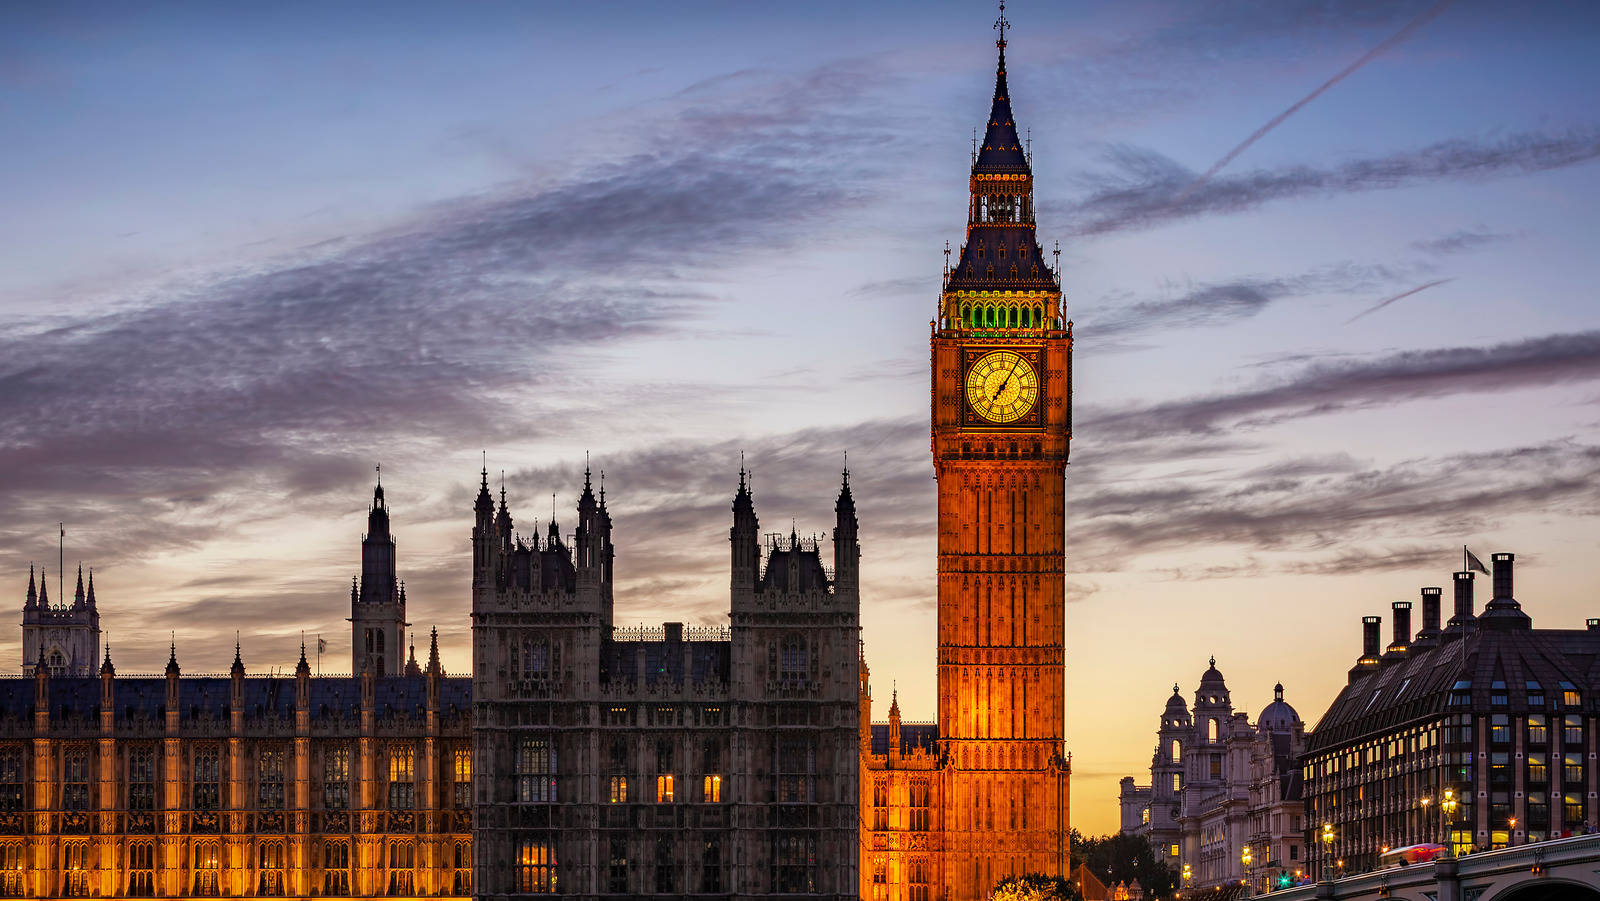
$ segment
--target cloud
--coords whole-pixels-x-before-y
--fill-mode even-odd
[[[1113,337],[1169,329],[1220,326],[1255,317],[1280,300],[1324,294],[1365,292],[1392,281],[1399,273],[1384,266],[1362,266],[1344,263],[1293,276],[1274,277],[1245,277],[1228,281],[1183,285],[1174,298],[1133,303],[1103,303],[1100,310],[1091,310],[1079,316],[1079,327],[1086,336]]]
[[[92,519],[123,537],[113,554],[137,554],[212,537],[228,494],[243,489],[306,501],[366,473],[372,453],[421,460],[447,449],[496,443],[555,428],[565,415],[551,402],[570,375],[553,360],[622,351],[630,342],[667,335],[719,301],[703,287],[712,274],[797,239],[828,216],[871,195],[873,150],[891,138],[885,124],[856,112],[866,80],[859,69],[834,65],[790,79],[747,74],[673,102],[662,120],[640,124],[644,149],[596,162],[563,180],[510,186],[491,195],[437,205],[386,231],[319,244],[268,264],[165,285],[140,295],[116,297],[95,313],[7,322],[0,348],[0,498],[17,532],[0,531],[0,553],[33,542],[28,522]]]
[[[1346,321],[1346,324],[1352,323],[1364,317],[1380,310],[1398,301],[1438,286],[1455,280],[1451,278],[1435,279],[1386,298],[1356,314]]]
[[[1122,442],[1166,438],[1179,433],[1213,433],[1225,425],[1259,425],[1286,419],[1460,393],[1502,391],[1600,378],[1600,331],[1550,335],[1482,347],[1461,347],[1401,352],[1371,359],[1336,359],[1307,366],[1297,372],[1251,389],[1112,411],[1087,411],[1078,421],[1074,435],[1114,445]]]
[[[1440,256],[1471,251],[1483,246],[1511,239],[1517,235],[1509,233],[1498,233],[1479,228],[1458,230],[1434,239],[1416,241],[1411,244],[1412,249],[1430,255]]]
[[[1110,169],[1078,178],[1088,190],[1087,196],[1075,202],[1049,205],[1051,215],[1064,218],[1072,235],[1095,235],[1156,227],[1171,222],[1207,215],[1245,212],[1279,200],[1411,187],[1441,181],[1472,181],[1547,171],[1586,163],[1600,156],[1600,131],[1591,126],[1558,134],[1520,133],[1496,140],[1459,138],[1441,141],[1413,151],[1348,161],[1331,167],[1297,166],[1216,177],[1177,201],[1173,200],[1196,177],[1192,171],[1156,151],[1116,144],[1105,152]]]
[[[1285,552],[1287,562],[1278,566],[1292,572],[1329,572],[1350,569],[1390,569],[1448,557],[1449,544],[1458,536],[1499,523],[1530,509],[1590,516],[1600,502],[1600,447],[1570,441],[1482,452],[1420,458],[1382,469],[1364,468],[1354,472],[1244,478],[1233,475],[1148,482],[1079,483],[1071,508],[1069,570],[1075,572],[1127,572],[1141,556],[1219,546],[1258,552]],[[1357,542],[1398,540],[1411,543],[1379,558],[1344,547]],[[1250,563],[1223,566],[1214,577],[1237,576],[1253,570]],[[1295,556],[1332,548],[1338,550],[1322,559]],[[1417,541],[1429,537],[1437,541],[1419,549]]]

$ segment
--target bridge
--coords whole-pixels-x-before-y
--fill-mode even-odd
[[[1397,866],[1358,875],[1273,892],[1266,896],[1274,901],[1484,901],[1600,901],[1600,835],[1585,835],[1512,847],[1404,867]]]

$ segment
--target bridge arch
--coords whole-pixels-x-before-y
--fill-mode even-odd
[[[1506,886],[1493,894],[1485,893],[1479,901],[1600,901],[1600,889],[1583,883],[1558,877],[1532,877]]]

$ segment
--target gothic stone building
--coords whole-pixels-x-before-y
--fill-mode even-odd
[[[944,280],[941,305],[930,336],[931,443],[938,494],[938,583],[937,724],[907,729],[893,706],[889,724],[864,725],[862,733],[862,896],[876,901],[926,901],[980,898],[1007,875],[1037,872],[1068,876],[1069,764],[1064,748],[1064,481],[1070,436],[1072,323],[1065,321],[1059,275],[1048,266],[1036,235],[1031,160],[1013,120],[1005,69],[1003,16],[995,89],[987,129],[973,156],[966,240]],[[862,705],[871,705],[862,665]]]
[[[485,480],[477,500],[473,545],[474,752],[478,765],[475,832],[480,896],[556,891],[583,896],[799,894],[854,899],[857,887],[857,670],[860,637],[857,521],[847,473],[836,504],[831,573],[814,541],[761,536],[749,488],[741,471],[731,530],[730,630],[691,630],[669,622],[659,631],[613,629],[611,523],[602,492],[597,500],[586,475],[571,546],[552,522],[543,541],[517,539],[503,495],[496,511]]]
[[[1361,872],[1376,867],[1383,850],[1427,841],[1447,844],[1455,854],[1532,842],[1593,828],[1600,816],[1597,725],[1600,718],[1600,619],[1589,618],[1586,629],[1536,629],[1513,594],[1513,554],[1493,554],[1493,598],[1481,613],[1474,613],[1474,574],[1470,569],[1454,573],[1454,615],[1441,627],[1442,588],[1421,588],[1422,629],[1411,635],[1411,602],[1394,602],[1393,641],[1382,647],[1379,616],[1363,617],[1363,649],[1343,689],[1323,715],[1308,745],[1304,768],[1314,876]]]
[[[1191,711],[1175,683],[1161,715],[1148,785],[1136,785],[1133,777],[1123,777],[1120,786],[1121,832],[1147,836],[1156,858],[1187,877],[1187,888],[1200,891],[1222,887],[1238,888],[1241,880],[1259,894],[1301,878],[1307,866],[1300,758],[1308,739],[1301,718],[1283,698],[1283,685],[1274,685],[1274,699],[1252,725],[1244,712],[1234,710],[1229,689],[1213,658],[1200,680]]]
[[[0,680],[0,897],[466,896],[472,894],[470,680],[445,676],[433,645],[425,671],[414,658],[400,667],[403,591],[396,578],[388,513],[380,486],[375,492],[363,549],[363,572],[352,594],[352,619],[376,637],[355,647],[356,676],[313,676],[303,651],[293,676],[248,676],[238,647],[228,675],[183,675],[174,645],[163,675],[118,675],[107,648],[96,673],[81,671],[81,653],[56,653],[99,639],[92,577],[70,608],[50,608],[45,589],[30,584],[24,610],[25,649],[34,656],[25,678]]]
[[[596,896],[788,893],[853,898],[857,881],[858,528],[847,480],[839,496],[831,573],[813,541],[762,539],[744,479],[733,502],[731,630],[615,630],[612,621],[610,516],[585,484],[576,536],[566,540],[553,522],[544,541],[517,539],[504,500],[495,511],[484,478],[474,529],[472,602],[475,678],[445,676],[433,640],[425,668],[400,658],[405,605],[382,488],[375,490],[358,579],[351,589],[354,676],[313,676],[303,649],[294,676],[247,676],[239,647],[227,676],[183,675],[174,645],[163,675],[117,675],[107,650],[97,674],[81,674],[67,638],[34,643],[29,676],[0,681],[0,897],[499,897],[543,893]],[[30,576],[25,629],[53,607]],[[69,612],[93,608],[92,580]]]

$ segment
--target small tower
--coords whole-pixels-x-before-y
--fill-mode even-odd
[[[480,490],[475,500],[474,511],[475,517],[472,538],[474,553],[473,587],[491,585],[497,558],[494,537],[494,503],[487,485],[487,472],[486,465],[481,474]]]
[[[835,585],[837,591],[856,591],[859,587],[859,562],[860,552],[858,524],[854,502],[849,483],[849,471],[846,465],[842,472],[841,489],[835,506],[836,522],[833,534]]]
[[[375,676],[398,675],[402,670],[405,620],[405,601],[396,574],[396,544],[390,529],[389,513],[380,481],[375,487],[367,531],[362,542],[362,570],[359,583],[352,587],[352,671],[359,673],[369,668]]]
[[[72,603],[52,606],[49,599],[47,573],[41,569],[36,593],[32,566],[23,609],[22,635],[23,641],[22,667],[24,674],[30,674],[41,659],[54,675],[93,676],[99,671],[101,634],[95,603],[92,572],[88,575],[87,589],[83,568],[80,564]]]
[[[577,507],[578,521],[574,544],[577,589],[582,602],[598,606],[603,627],[609,635],[613,617],[611,598],[610,572],[613,557],[610,518],[603,505],[603,500],[597,500],[593,489],[590,469],[586,464],[584,485]]]
[[[754,511],[752,494],[746,470],[742,461],[739,472],[739,485],[732,503],[733,524],[730,530],[731,555],[731,590],[736,604],[741,597],[748,598],[754,591],[759,573],[760,552],[758,519]]]

